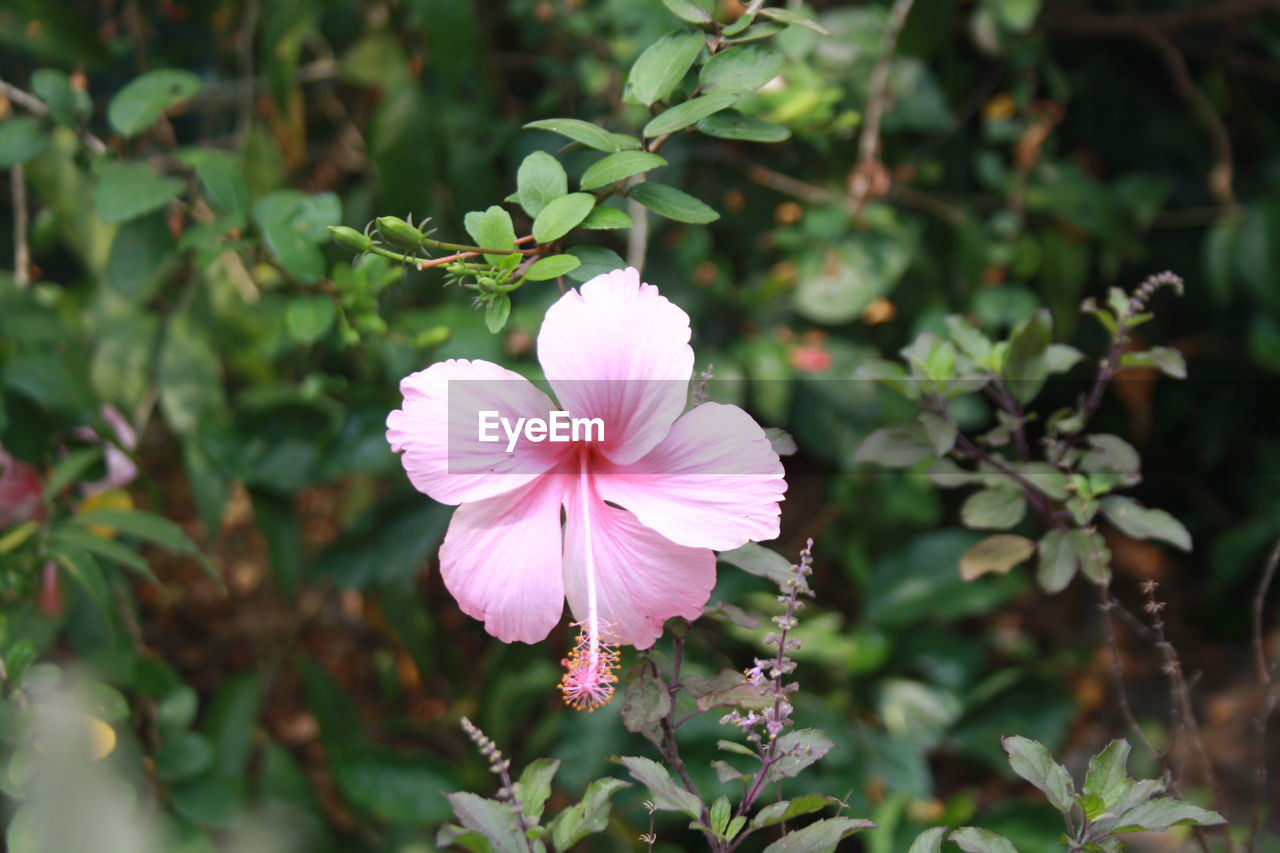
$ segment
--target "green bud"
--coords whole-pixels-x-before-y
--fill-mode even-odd
[[[417,347],[424,348],[434,347],[444,343],[451,337],[451,329],[447,326],[440,325],[420,332],[414,337],[414,342]]]
[[[493,293],[496,287],[496,282],[492,277],[486,276],[481,276],[477,278],[477,283],[481,292]]]
[[[329,226],[328,229],[331,233],[334,241],[343,248],[356,253],[365,253],[371,248],[372,242],[369,237],[352,228],[344,226]]]
[[[384,216],[376,219],[379,235],[389,243],[398,248],[415,251],[421,248],[423,240],[423,236],[419,230],[405,221],[396,217]]]

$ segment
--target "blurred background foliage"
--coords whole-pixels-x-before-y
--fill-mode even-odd
[[[41,508],[0,518],[0,645],[7,674],[1,727],[16,765],[22,704],[73,671],[93,676],[95,712],[119,740],[111,757],[141,801],[159,807],[174,850],[204,850],[231,831],[246,845],[274,832],[300,850],[427,850],[449,807],[438,792],[492,786],[457,724],[467,714],[520,765],[544,753],[564,760],[552,804],[572,802],[629,742],[614,705],[587,716],[562,707],[554,687],[567,630],[536,647],[500,645],[458,611],[433,568],[450,510],[411,490],[382,435],[400,377],[444,357],[485,358],[527,368],[542,311],[559,294],[554,281],[526,285],[498,336],[441,275],[370,257],[358,264],[328,241],[327,225],[361,228],[376,215],[431,217],[444,239],[463,235],[463,214],[502,202],[529,152],[559,152],[566,140],[522,124],[567,115],[634,133],[649,114],[623,97],[626,70],[640,51],[679,23],[659,0],[225,0],[206,3],[9,0],[0,7],[0,166],[5,169],[0,255],[27,260],[0,273],[0,438],[10,470],[36,472]],[[1043,305],[1053,310],[1054,337],[1100,357],[1106,338],[1079,317],[1079,301],[1168,267],[1188,280],[1185,298],[1159,295],[1140,342],[1175,346],[1188,360],[1189,381],[1174,384],[1143,368],[1120,374],[1097,422],[1140,448],[1147,477],[1134,495],[1181,518],[1197,544],[1188,556],[1107,532],[1121,600],[1136,601],[1141,580],[1161,581],[1171,628],[1197,684],[1229,802],[1247,802],[1248,717],[1259,698],[1248,668],[1248,603],[1265,551],[1279,528],[1280,170],[1277,163],[1280,20],[1268,2],[1080,2],[916,0],[888,57],[889,3],[809,5],[829,36],[788,25],[773,40],[787,60],[779,76],[739,107],[791,131],[772,146],[683,133],[666,143],[661,178],[710,203],[722,217],[706,227],[649,219],[646,238],[599,231],[590,240],[633,261],[693,318],[697,357],[764,422],[796,436],[780,551],[791,556],[813,535],[819,605],[803,617],[798,720],[822,727],[841,745],[799,783],[842,798],[882,827],[859,838],[874,853],[903,850],[923,825],[981,820],[1029,853],[1059,849],[1057,819],[1008,773],[998,736],[1014,732],[1041,740],[1073,766],[1120,731],[1094,600],[1084,581],[1050,598],[1021,571],[964,583],[954,567],[978,535],[959,529],[954,496],[937,492],[920,469],[897,475],[852,462],[859,440],[910,407],[851,374],[960,312],[997,335]],[[692,671],[747,665],[760,637],[714,624],[690,634]],[[1126,655],[1138,715],[1159,743],[1168,702],[1154,652]],[[690,723],[685,756],[701,786],[714,791],[715,719]],[[632,788],[597,849],[630,848],[648,823]],[[762,580],[725,569],[714,598],[769,609],[773,597]],[[90,489],[110,473],[107,440],[138,465],[137,478]],[[1053,381],[1046,395],[1068,403],[1085,389],[1082,374]],[[658,823],[661,850],[697,843],[678,823]],[[574,178],[594,159],[589,150],[558,155]],[[1,786],[15,805],[27,793],[12,766]],[[743,7],[723,0],[716,14],[730,21]],[[867,149],[866,120],[881,123]]]

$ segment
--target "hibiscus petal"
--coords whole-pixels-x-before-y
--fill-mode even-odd
[[[608,458],[621,464],[639,459],[662,439],[685,406],[693,363],[688,314],[659,294],[657,287],[641,283],[637,270],[630,268],[595,277],[576,291],[567,292],[547,311],[538,339],[538,358],[561,404],[575,417],[598,417],[604,420],[605,440],[596,444]]]
[[[738,547],[749,541],[764,541],[778,537],[781,500],[786,489],[781,461],[761,427],[742,408],[707,402],[680,417],[660,444],[634,464],[623,466],[603,464],[594,474],[600,496],[633,512],[641,523],[680,545],[725,550]]]
[[[569,447],[568,443],[530,442],[521,435],[512,452],[507,452],[508,438],[501,425],[488,433],[499,438],[494,442],[479,441],[480,412],[495,412],[514,427],[520,417],[546,418],[556,408],[549,397],[516,373],[489,362],[451,359],[405,377],[400,384],[404,407],[391,412],[387,420],[387,438],[394,452],[403,451],[402,463],[413,485],[439,502],[453,504],[484,499],[525,485],[557,463]]]
[[[589,619],[588,550],[594,567],[598,618],[617,642],[646,649],[661,635],[665,620],[678,616],[693,620],[700,616],[715,584],[715,556],[710,549],[679,546],[640,523],[632,513],[609,506],[593,493],[584,500],[580,489],[568,489],[565,541],[564,585],[574,618],[581,622]]]
[[[562,549],[560,514],[563,492],[561,477],[547,476],[519,489],[483,500],[464,504],[456,510],[440,551],[441,573],[446,586],[466,614],[485,622],[486,630],[501,641],[534,643],[543,640],[561,618],[564,604]]]

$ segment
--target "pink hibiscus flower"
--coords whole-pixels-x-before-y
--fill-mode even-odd
[[[31,518],[43,519],[42,485],[38,471],[31,465],[10,455],[0,446],[0,532]]]
[[[108,404],[102,404],[100,411],[101,416],[115,434],[103,438],[90,426],[77,427],[74,431],[75,436],[89,443],[100,442],[104,447],[105,475],[102,479],[82,484],[85,496],[92,496],[105,491],[124,488],[135,479],[138,473],[137,466],[128,454],[137,448],[137,435],[131,424],[116,408]]]
[[[738,407],[707,402],[685,412],[694,360],[688,316],[630,269],[604,274],[563,295],[547,312],[537,342],[538,359],[562,409],[522,376],[489,362],[453,359],[435,364],[402,380],[403,407],[388,416],[388,439],[415,487],[444,504],[459,504],[440,551],[443,580],[463,611],[485,622],[486,630],[504,642],[544,640],[560,619],[566,598],[581,633],[561,688],[575,707],[596,707],[611,696],[617,643],[647,648],[659,637],[666,619],[699,617],[715,583],[715,551],[776,537],[785,484],[781,462],[761,427]],[[601,429],[573,433],[577,440],[556,441],[536,427],[511,431],[511,425],[559,411],[574,419],[597,419]],[[484,417],[504,424],[499,441],[484,437]]]

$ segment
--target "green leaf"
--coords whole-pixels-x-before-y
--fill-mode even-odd
[[[631,786],[628,782],[615,778],[603,778],[590,782],[580,802],[563,810],[549,825],[553,845],[556,853],[563,853],[587,835],[601,832],[606,829],[611,809],[611,797],[616,791]]]
[[[580,224],[581,228],[592,230],[600,230],[629,228],[635,225],[630,215],[619,209],[603,205],[597,205]]]
[[[163,782],[179,782],[194,778],[209,769],[212,765],[215,757],[213,748],[207,738],[196,732],[177,732],[165,738],[155,755],[156,776]]]
[[[949,418],[940,417],[932,412],[923,412],[917,417],[931,444],[934,454],[941,457],[949,453],[954,446],[958,432],[957,424]]]
[[[1002,739],[1002,744],[1009,758],[1010,765],[1015,772],[1044,793],[1053,807],[1065,815],[1070,812],[1074,801],[1075,791],[1073,782],[1065,767],[1055,762],[1045,747],[1038,742],[1022,736],[1010,736]]]
[[[197,693],[189,686],[180,685],[163,694],[157,703],[155,712],[156,720],[162,729],[176,730],[188,728],[196,717],[199,702]]]
[[[50,534],[50,546],[56,549],[60,546],[83,549],[97,557],[117,563],[130,569],[153,583],[159,583],[146,560],[132,549],[114,540],[101,537],[90,530],[71,524],[63,524]]]
[[[708,116],[727,108],[737,101],[740,95],[732,93],[714,93],[701,96],[674,106],[656,116],[648,122],[643,130],[643,135],[648,138],[656,137],[675,132],[690,126]]]
[[[314,343],[326,334],[337,318],[337,309],[332,299],[328,296],[316,294],[297,297],[290,301],[286,310],[286,325],[291,336],[298,343],[309,345]]]
[[[770,804],[761,809],[751,820],[751,827],[758,828],[786,821],[798,816],[822,810],[829,805],[839,803],[836,798],[821,793],[809,793],[790,800],[786,800]]]
[[[935,455],[934,444],[920,423],[907,423],[880,428],[869,434],[858,447],[854,457],[854,462],[870,462],[887,467],[904,468]]]
[[[118,724],[127,721],[131,714],[128,701],[117,689],[103,682],[94,680],[87,680],[77,685],[74,690],[77,706],[85,712],[108,724]]]
[[[876,828],[876,824],[870,820],[841,817],[818,820],[771,843],[764,849],[764,853],[829,853],[834,850],[841,840],[860,830]]]
[[[12,815],[5,833],[5,848],[8,853],[45,853],[47,849],[46,832],[42,827],[42,819],[47,813],[46,809],[36,805],[18,806]]]
[[[502,331],[508,320],[511,309],[511,303],[509,295],[505,293],[500,293],[495,295],[486,307],[484,318],[486,327],[491,334],[496,334]]]
[[[795,577],[795,567],[789,560],[776,552],[754,542],[749,542],[737,548],[718,554],[719,560],[756,576],[770,580],[780,586]]]
[[[568,193],[568,180],[564,168],[556,158],[544,151],[535,151],[526,157],[519,167],[517,174],[517,195],[521,206],[530,217],[536,217],[549,202]]]
[[[1152,539],[1162,541],[1188,552],[1192,549],[1192,540],[1188,530],[1174,517],[1165,510],[1145,508],[1134,499],[1122,496],[1108,496],[1101,501],[1101,510],[1116,528],[1131,538],[1147,540]]]
[[[1086,472],[1110,471],[1125,475],[1136,475],[1140,468],[1140,457],[1136,450],[1125,440],[1111,434],[1095,434],[1087,436],[1086,440],[1090,447],[1080,460],[1080,468]]]
[[[671,709],[671,695],[666,684],[654,676],[649,667],[642,667],[638,675],[627,686],[621,711],[621,717],[624,727],[631,732],[644,734],[652,740],[658,736],[658,725]]]
[[[717,678],[709,680],[695,689],[690,685],[689,693],[695,695],[697,707],[704,711],[719,707],[735,707],[751,711],[762,711],[773,706],[776,702],[776,696],[769,686],[751,683],[738,671],[725,669]],[[685,680],[692,683],[693,675]]]
[[[145,73],[131,81],[112,98],[108,107],[107,115],[109,123],[117,132],[126,137],[134,136],[152,125],[165,109],[194,95],[200,88],[199,76],[189,71],[176,69],[157,69]]]
[[[497,205],[492,205],[483,212],[475,211],[467,213],[464,218],[464,226],[471,237],[482,248],[505,250],[516,249],[516,235],[510,214],[503,208]],[[485,254],[485,259],[491,264],[502,267],[513,267],[519,263],[519,256],[506,254]]]
[[[1066,344],[1050,344],[1046,351],[1046,367],[1049,374],[1059,374],[1067,372],[1086,356],[1079,350]]]
[[[77,514],[71,519],[73,523],[87,527],[98,526],[110,527],[122,533],[151,542],[174,553],[195,558],[214,578],[219,576],[205,556],[177,524],[164,517],[142,510],[94,509]]]
[[[29,519],[12,527],[0,534],[0,555],[9,553],[20,547],[41,530],[41,524],[33,519]]]
[[[1127,352],[1122,355],[1120,362],[1121,366],[1132,367],[1154,367],[1172,378],[1185,379],[1187,375],[1186,362],[1181,352],[1175,349],[1161,346],[1142,352]]]
[[[7,169],[26,162],[42,153],[47,146],[50,138],[49,129],[45,122],[37,118],[25,117],[9,118],[0,123],[0,169]]]
[[[981,540],[966,550],[960,560],[960,573],[965,580],[970,581],[986,574],[1005,574],[1015,566],[1030,558],[1035,551],[1035,543],[1025,537],[1011,534],[995,534]]]
[[[646,208],[663,217],[677,221],[695,224],[707,224],[720,218],[716,211],[698,199],[670,186],[652,182],[645,182],[633,186],[627,194]]]
[[[909,849],[907,853],[942,853],[942,843],[949,829],[944,826],[929,828],[918,835]]]
[[[731,806],[727,796],[722,795],[715,800],[710,809],[709,815],[713,832],[717,837],[723,838],[728,825],[731,813]]]
[[[1081,572],[1091,580],[1097,583],[1106,583],[1110,578],[1110,562],[1111,554],[1099,532],[1091,530],[1074,529],[1068,535],[1071,546],[1075,553]]]
[[[209,415],[225,408],[221,360],[201,329],[194,325],[189,314],[178,314],[170,320],[161,348],[157,368],[157,380],[161,409],[170,428],[178,434],[190,434]]]
[[[945,318],[951,341],[966,355],[982,366],[988,364],[993,348],[993,343],[966,318],[958,315],[950,315]]]
[[[544,810],[545,803],[551,793],[553,779],[561,763],[558,759],[541,758],[534,761],[527,766],[515,784],[515,793],[524,814],[534,822],[539,820]]]
[[[593,149],[608,152],[620,151],[625,147],[614,134],[596,125],[578,119],[568,118],[555,118],[529,122],[523,126],[527,129],[540,129],[553,132]]]
[[[1013,333],[1002,374],[1010,391],[1017,400],[1024,403],[1029,402],[1039,393],[1049,372],[1047,351],[1051,342],[1052,320],[1048,309],[1037,309]]]
[[[1025,33],[1031,29],[1040,10],[1042,0],[999,0],[995,5],[1000,22],[1011,32],[1019,34]]]
[[[495,853],[495,847],[483,834],[454,824],[445,823],[436,833],[435,844],[440,849],[458,847],[473,853]]]
[[[993,488],[976,491],[966,499],[961,509],[961,519],[964,526],[975,529],[1005,530],[1017,525],[1024,517],[1026,509],[1026,501],[1021,491],[1003,488]]]
[[[628,89],[633,98],[648,107],[667,96],[681,81],[694,63],[704,46],[705,35],[696,29],[687,28],[668,33],[647,48],[637,59],[631,69],[628,79]]]
[[[835,743],[823,732],[814,728],[803,728],[793,730],[782,735],[775,741],[775,754],[780,756],[765,776],[766,784],[785,778],[793,778],[820,759],[835,747]]]
[[[663,0],[664,5],[675,15],[685,21],[695,24],[703,25],[713,23],[714,0]]]
[[[170,791],[169,802],[176,813],[199,825],[215,829],[227,829],[240,817],[244,799],[230,781],[211,777],[204,777],[177,785]]]
[[[329,241],[328,226],[340,224],[341,216],[341,201],[335,193],[306,194],[292,189],[269,193],[258,201],[253,210],[254,219],[262,233],[268,247],[289,273],[301,281],[309,283],[319,280],[325,273],[325,259],[319,247]]]
[[[186,189],[186,183],[178,178],[156,174],[145,162],[112,162],[100,164],[98,168],[98,182],[94,190],[94,209],[99,219],[108,224],[125,222],[163,207]]]
[[[960,827],[950,834],[950,840],[958,845],[966,853],[1017,853],[1016,849],[1008,839],[1001,835],[979,827]]]
[[[566,254],[558,254],[542,258],[532,264],[526,273],[526,278],[531,281],[540,281],[554,279],[566,274],[578,268],[581,264],[581,260],[574,255]]]
[[[745,93],[755,91],[777,76],[784,64],[784,56],[777,51],[758,44],[731,48],[718,52],[704,65],[700,73],[700,86],[704,92]]]
[[[31,88],[49,108],[50,115],[57,123],[68,126],[75,125],[92,111],[92,103],[87,93],[73,87],[70,76],[63,70],[50,68],[40,68],[31,75]]]
[[[706,117],[698,121],[695,129],[710,136],[734,140],[774,143],[783,141],[790,137],[791,131],[786,127],[730,110],[725,110]]]
[[[1040,585],[1046,592],[1054,593],[1063,590],[1075,575],[1078,565],[1077,557],[1066,530],[1056,529],[1047,532],[1038,543],[1039,559],[1037,569],[1037,579]]]
[[[214,746],[216,757],[212,772],[215,776],[232,781],[242,780],[253,753],[255,735],[254,730],[261,708],[262,697],[262,679],[254,673],[242,672],[223,680],[211,700],[202,720],[202,731]]]
[[[618,182],[652,169],[667,165],[667,161],[658,155],[643,151],[624,151],[609,155],[594,163],[584,171],[580,184],[583,190],[592,190]]]
[[[250,193],[240,157],[230,152],[206,148],[191,148],[179,153],[178,159],[196,171],[208,199],[215,208],[237,216],[248,216],[250,205]]]
[[[759,15],[784,24],[802,26],[824,36],[832,35],[816,21],[810,17],[789,9],[780,7],[767,7],[760,9]]]
[[[1021,477],[1026,480],[1040,492],[1056,500],[1065,500],[1069,495],[1068,485],[1069,480],[1064,471],[1048,463],[1035,461],[1017,465],[1016,470]]]
[[[627,267],[626,261],[613,251],[600,246],[578,246],[568,249],[567,253],[579,258],[582,265],[568,273],[569,278],[578,282],[585,282],[597,276],[618,269]]]
[[[162,212],[132,219],[118,228],[112,241],[103,281],[113,294],[141,308],[158,292],[181,259]],[[102,365],[119,378],[123,364],[134,360],[148,363],[155,344],[155,332],[159,327],[157,317],[133,315],[109,326],[99,340],[99,357],[109,363]],[[138,395],[145,386],[146,376],[139,376],[135,379]],[[126,394],[125,399],[138,397]]]
[[[392,754],[378,751],[345,755],[331,761],[340,790],[347,801],[361,810],[382,820],[405,825],[437,824],[448,817],[448,805],[440,793],[451,783],[442,769],[427,756],[401,753]],[[505,811],[511,815],[510,805],[500,804]],[[527,853],[521,845],[519,853]],[[476,828],[463,821],[470,828]]]
[[[103,454],[102,447],[82,447],[70,452],[56,464],[44,486],[42,494],[45,500],[51,500],[73,482],[79,480],[92,466],[101,461]]]
[[[732,45],[743,44],[771,37],[786,29],[785,25],[771,21],[764,21],[751,25],[734,38],[729,38],[724,41],[724,45]],[[748,16],[744,15],[735,22],[735,26],[747,20]],[[727,35],[733,27],[729,27],[723,32]]]
[[[1225,824],[1226,820],[1218,813],[1173,798],[1166,797],[1154,799],[1130,809],[1118,818],[1116,832],[1123,832],[1143,830],[1157,832],[1162,832],[1175,825],[1210,826]]]
[[[1113,806],[1122,794],[1130,785],[1127,773],[1127,763],[1130,752],[1130,745],[1127,740],[1118,739],[1113,741],[1100,752],[1091,758],[1082,791],[1085,795],[1098,797],[1106,807]]]
[[[658,809],[682,812],[695,820],[700,818],[701,810],[701,802],[699,798],[675,782],[668,771],[661,765],[651,759],[633,756],[622,756],[615,759],[627,768],[633,778],[648,788],[652,799]]]
[[[532,232],[538,243],[545,244],[558,240],[580,224],[591,211],[595,204],[595,199],[591,194],[578,192],[562,196],[547,204],[533,221]]]

